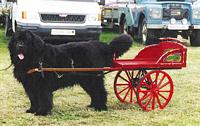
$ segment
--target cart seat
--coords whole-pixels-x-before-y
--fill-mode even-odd
[[[128,60],[120,60],[122,61],[119,60],[115,62],[114,61],[114,65],[115,67],[128,68],[149,68],[157,66],[156,65],[156,61],[142,61]]]
[[[134,68],[178,68],[185,67],[186,65],[186,52],[187,50],[185,46],[178,42],[174,42],[177,39],[173,39],[173,43],[171,40],[171,38],[166,38],[168,39],[163,39],[164,42],[161,42],[158,44],[151,45],[146,47],[139,52],[133,59],[113,59],[113,67],[120,67],[129,69]],[[167,41],[164,41],[165,40]]]

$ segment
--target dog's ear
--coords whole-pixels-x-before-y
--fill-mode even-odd
[[[25,32],[26,39],[29,41],[32,41],[33,37],[33,33],[31,31],[27,30],[23,31]]]
[[[45,44],[45,42],[37,35],[30,31],[27,31],[26,33],[26,37],[28,41],[32,43],[32,46],[34,46],[34,48],[37,52],[41,52]]]

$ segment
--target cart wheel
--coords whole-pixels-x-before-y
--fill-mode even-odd
[[[115,78],[114,85],[114,89],[116,97],[121,101],[121,102],[130,104],[133,103],[137,102],[138,93],[137,91],[137,87],[139,84],[140,77],[141,78],[147,73],[146,70],[136,70],[138,71],[130,70],[126,70],[124,71],[119,71],[116,76]]]
[[[173,85],[172,79],[171,78],[166,72],[158,70],[154,71],[152,71],[147,74],[140,80],[140,84],[138,87],[138,102],[141,107],[142,108],[147,111],[149,111],[153,110],[157,108],[162,109],[168,104],[172,97],[174,88]]]

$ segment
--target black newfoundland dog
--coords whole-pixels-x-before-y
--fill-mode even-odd
[[[36,72],[32,74],[27,74],[27,71],[33,68],[44,67],[50,67],[69,68],[73,67],[82,68],[98,68],[102,67],[111,66],[114,52],[116,53],[116,57],[120,56],[124,53],[130,48],[132,44],[132,40],[130,36],[126,35],[121,35],[113,39],[109,45],[101,42],[95,41],[77,42],[73,42],[65,44],[57,45],[53,45],[45,43],[40,37],[29,31],[19,31],[15,32],[11,39],[9,44],[9,48],[11,60],[14,65],[14,76],[18,81],[22,83],[26,93],[28,96],[31,104],[30,108],[25,112],[30,113],[35,113],[35,115],[46,115],[50,113],[52,108],[53,102],[53,91],[54,91],[60,88],[69,87],[73,86],[75,84],[79,84],[87,93],[91,98],[91,103],[88,107],[93,107],[96,111],[107,110],[106,101],[107,103],[107,93],[104,86],[104,76],[102,71],[92,72],[68,72],[64,73],[54,72]]]

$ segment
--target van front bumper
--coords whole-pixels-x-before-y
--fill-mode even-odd
[[[100,35],[102,31],[102,27],[100,26],[87,26],[67,27],[50,27],[52,26],[46,27],[48,26],[43,27],[39,26],[21,25],[17,25],[17,30],[29,30],[33,32],[38,35],[44,39],[56,39],[68,41],[81,41],[94,40],[98,40]],[[70,34],[66,33],[62,34],[58,33],[59,34],[54,33],[53,35],[52,30],[61,31],[74,31],[74,34],[68,33]]]

